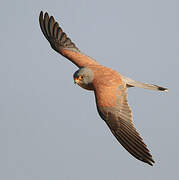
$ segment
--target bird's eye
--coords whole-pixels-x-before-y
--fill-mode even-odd
[[[81,79],[85,78],[81,75],[80,78]]]

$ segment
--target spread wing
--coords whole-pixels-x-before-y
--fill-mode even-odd
[[[107,124],[113,134],[116,138],[126,150],[136,158],[150,165],[153,165],[154,161],[150,153],[142,139],[139,134],[136,130],[132,122],[132,113],[130,108],[128,104],[127,95],[126,85],[125,84],[117,87],[110,87],[101,89],[101,88],[95,90],[95,94],[97,106],[98,111],[101,117]]]
[[[59,53],[67,58],[72,62],[79,67],[82,67],[90,65],[98,65],[98,64],[95,60],[80,52],[79,50],[71,40],[67,36],[59,26],[58,22],[55,21],[52,15],[50,18],[47,12],[46,12],[43,17],[43,13],[41,10],[40,14],[39,19],[40,26],[43,33],[46,38],[49,42],[52,48]]]

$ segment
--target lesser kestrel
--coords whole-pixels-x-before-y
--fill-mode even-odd
[[[141,83],[126,77],[111,69],[100,65],[97,61],[86,55],[81,52],[76,46],[67,36],[62,30],[58,23],[54,20],[53,16],[49,17],[48,13],[43,14],[42,10],[39,17],[40,26],[43,33],[46,38],[49,42],[52,48],[59,53],[64,56],[77,66],[78,66],[79,70],[75,72],[73,76],[75,82],[80,86],[85,89],[94,91],[98,111],[100,116],[106,123],[115,137],[125,149],[137,159],[149,164],[149,165],[153,165],[154,161],[148,149],[143,140],[138,133],[135,128],[132,121],[132,113],[128,103],[127,88],[132,87],[138,87],[152,90],[167,91],[167,89],[156,85]]]

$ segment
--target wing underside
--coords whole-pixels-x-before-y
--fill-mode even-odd
[[[96,100],[98,111],[103,120],[104,120],[110,129],[113,134],[123,147],[132,155],[139,160],[149,164],[149,165],[153,165],[154,161],[152,158],[152,156],[147,148],[147,147],[143,140],[135,128],[132,122],[132,113],[130,108],[128,104],[127,96],[126,87],[122,87],[124,88],[120,88],[119,98],[116,94],[114,97],[114,90],[111,90],[111,94],[108,89],[108,94],[98,93],[98,91],[95,92]],[[106,106],[108,101],[111,102],[116,102],[115,104],[108,106]],[[99,96],[105,96],[105,102],[98,102],[103,100],[104,99]]]
[[[64,56],[72,62],[79,67],[82,67],[90,65],[99,65],[95,60],[84,54],[80,52],[80,51],[76,46],[61,28],[58,23],[58,21],[57,23],[52,15],[50,18],[47,12],[43,15],[43,14],[42,10],[39,17],[39,21],[41,29],[44,35],[49,42],[52,48],[57,52]]]

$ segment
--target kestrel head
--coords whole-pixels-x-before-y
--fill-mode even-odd
[[[81,68],[77,71],[75,72],[73,76],[74,80],[74,82],[78,84],[80,86],[85,89],[92,90],[93,90],[92,83],[94,77],[94,73],[93,72],[90,68],[84,67],[82,68]]]

